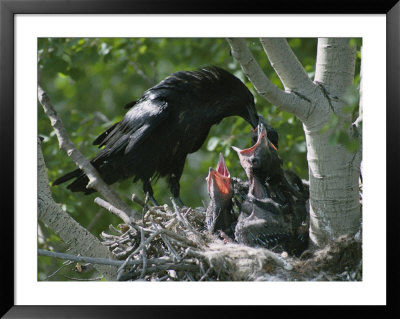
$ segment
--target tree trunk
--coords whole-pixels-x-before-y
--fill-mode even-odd
[[[352,137],[358,137],[357,129],[351,124],[351,113],[346,113],[342,111],[345,105],[344,96],[351,85],[354,77],[355,59],[355,50],[349,47],[348,39],[336,39],[319,39],[315,78],[313,82],[318,83],[321,90],[319,97],[311,99],[315,104],[313,110],[303,123],[307,144],[307,156],[309,168],[310,188],[310,239],[315,245],[320,246],[345,234],[353,234],[359,230],[361,215],[359,192],[359,183],[361,156],[361,149],[353,153],[346,150],[344,146],[339,144],[330,145],[329,140],[332,130],[321,133],[321,129],[329,122],[332,116],[337,116],[342,129]]]

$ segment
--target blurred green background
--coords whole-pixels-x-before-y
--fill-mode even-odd
[[[91,144],[97,136],[114,123],[122,118],[127,111],[123,107],[126,103],[138,99],[144,91],[176,71],[197,69],[209,65],[214,65],[227,69],[241,79],[255,95],[256,109],[279,133],[279,153],[284,162],[284,167],[292,169],[302,178],[308,179],[305,140],[301,122],[291,114],[280,110],[257,94],[237,63],[231,55],[229,45],[225,39],[214,38],[39,38],[38,43],[38,82],[50,97],[65,126],[70,138],[87,158],[92,158],[99,149]],[[242,148],[250,146],[250,125],[238,117],[231,117],[214,126],[202,148],[197,152],[188,156],[181,181],[181,198],[187,206],[197,207],[209,204],[205,180],[209,167],[216,167],[219,152],[223,154],[232,176],[244,178],[245,174],[239,163],[236,153],[231,149],[232,145]],[[72,193],[66,189],[67,183],[51,189],[55,200],[83,226],[97,236],[112,223],[117,224],[122,221],[92,203],[97,193],[86,196],[80,193]],[[76,167],[66,154],[59,150],[57,139],[46,116],[38,102],[38,134],[44,138],[42,148],[48,171],[50,183]],[[313,80],[317,47],[317,38],[299,39],[288,39],[289,44],[309,75]],[[248,44],[257,61],[274,84],[282,88],[280,81],[267,59],[258,39],[247,39]],[[39,223],[39,248],[64,251],[66,247],[52,231]],[[358,106],[358,94],[361,39],[350,39],[351,44],[357,46],[356,77],[352,88],[348,95],[349,110],[354,113]],[[133,192],[144,198],[141,181],[134,185],[130,179],[112,186],[122,197],[129,198]],[[39,257],[38,280],[45,280],[62,262],[46,257]],[[153,185],[155,198],[162,204],[170,204],[170,192],[164,180],[160,179]],[[332,139],[332,143],[343,142],[352,147],[339,131]],[[66,280],[60,271],[47,280]],[[132,204],[136,210],[141,208]],[[336,125],[334,118],[331,125]]]

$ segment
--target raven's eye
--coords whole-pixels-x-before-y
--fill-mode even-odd
[[[258,158],[254,157],[252,157],[251,156],[250,161],[253,166],[259,166],[260,162]]]

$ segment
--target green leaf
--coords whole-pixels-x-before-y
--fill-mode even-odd
[[[73,68],[75,67],[71,68],[67,71],[67,74],[74,80],[80,80],[78,79],[84,75],[84,73],[81,69],[77,68]]]
[[[218,144],[220,140],[220,138],[216,137],[211,137],[208,142],[207,145],[207,150],[210,151],[214,151]]]
[[[55,56],[50,58],[46,61],[46,62],[44,66],[46,70],[47,69],[51,70],[54,72],[60,72],[65,74],[69,65],[68,64],[66,61],[59,57]]]
[[[140,46],[138,50],[139,54],[143,55],[145,54],[147,50],[147,46],[145,45],[141,45],[143,46]]]

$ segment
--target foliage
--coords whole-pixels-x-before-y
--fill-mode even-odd
[[[51,98],[72,140],[86,157],[92,158],[98,150],[91,142],[108,127],[122,118],[126,111],[123,107],[126,103],[138,99],[143,92],[173,72],[184,70],[192,70],[209,65],[216,65],[228,70],[240,78],[254,94],[257,109],[279,133],[279,153],[284,162],[284,167],[292,169],[303,178],[307,178],[306,145],[301,122],[291,114],[280,110],[257,94],[230,53],[229,45],[225,39],[215,38],[39,38],[38,42],[38,63],[39,83]],[[231,150],[232,144],[241,148],[250,146],[250,126],[240,118],[232,117],[224,120],[217,126],[213,127],[201,150],[188,156],[181,182],[181,197],[186,205],[194,207],[209,203],[205,180],[209,167],[216,167],[219,151],[224,155],[231,175],[244,178],[245,175],[239,163],[236,153]],[[65,185],[51,187],[55,200],[81,224],[97,236],[111,223],[116,224],[120,222],[116,217],[104,212],[92,203],[97,194],[87,196],[67,191]],[[44,138],[42,146],[50,182],[65,173],[75,168],[75,164],[58,147],[58,142],[48,119],[38,103],[38,134]],[[317,39],[287,39],[290,45],[310,77],[314,77]],[[282,87],[279,78],[273,70],[268,61],[258,39],[248,39],[249,46],[258,62],[275,85]],[[130,179],[112,186],[125,198],[129,198],[133,192],[144,198],[141,183],[133,184]],[[164,180],[160,179],[154,186],[155,198],[161,203],[169,203],[170,193]],[[359,75],[357,75],[354,87],[349,96],[351,111],[358,103],[358,92]],[[352,40],[359,48],[361,40]],[[49,245],[47,239],[38,246]],[[57,242],[55,235],[51,235],[52,241]],[[44,271],[45,267],[40,266],[38,271]],[[359,58],[357,64],[357,74],[359,69]]]

